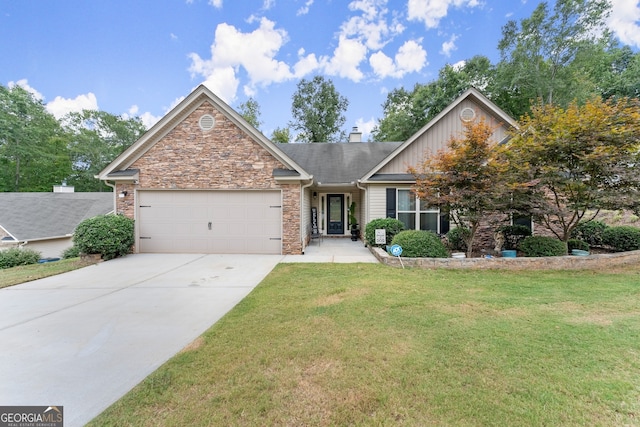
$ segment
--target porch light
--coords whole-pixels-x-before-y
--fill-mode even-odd
[[[126,190],[124,190],[119,193],[119,197],[122,198],[126,197],[128,193]]]

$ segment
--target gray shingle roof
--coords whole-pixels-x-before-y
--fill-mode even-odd
[[[362,177],[385,158],[394,150],[400,146],[400,142],[364,142],[362,143],[315,143],[283,144],[277,145],[281,150],[303,168],[307,172],[314,176],[315,181],[324,184],[334,184],[355,182]]]
[[[64,236],[72,234],[79,223],[85,219],[113,212],[113,193],[107,192],[90,192],[82,193],[0,193],[0,225],[19,240],[30,240]]]

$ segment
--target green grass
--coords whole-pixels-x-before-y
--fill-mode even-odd
[[[159,369],[92,422],[95,426],[220,425],[306,425],[310,426],[357,425],[453,425],[460,426],[640,425],[640,268],[605,274],[593,272],[502,272],[490,271],[404,270],[369,264],[281,264],[244,300],[200,338]]]
[[[80,260],[80,258],[73,258],[52,262],[40,264],[35,264],[4,269],[0,269],[0,288],[2,288],[63,273],[90,265],[90,263]]]

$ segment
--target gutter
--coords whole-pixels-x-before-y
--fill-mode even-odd
[[[366,218],[364,218],[364,225],[366,225],[369,221],[369,202],[368,198],[369,194],[366,188],[361,186],[361,180],[357,180],[356,184],[357,188],[364,192],[364,200],[365,200],[364,204],[366,207]],[[363,242],[364,240],[364,227],[361,227],[361,231],[363,238]],[[361,208],[361,216],[362,214],[362,206]]]

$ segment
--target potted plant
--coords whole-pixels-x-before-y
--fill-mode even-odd
[[[350,206],[349,207],[349,222],[351,230],[351,240],[353,241],[357,241],[359,237],[360,231],[358,228],[358,225],[356,215],[355,217],[356,202],[352,202]]]

